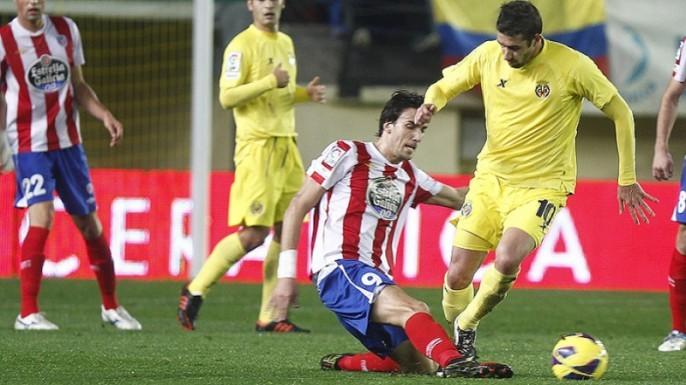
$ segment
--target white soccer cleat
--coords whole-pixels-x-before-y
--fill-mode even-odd
[[[665,338],[663,342],[657,349],[662,352],[666,352],[686,350],[686,333],[683,333],[676,330],[672,330]]]
[[[120,306],[115,309],[111,309],[107,310],[101,304],[101,317],[103,322],[108,323],[114,326],[118,329],[123,330],[142,330],[142,325],[138,321],[129,314],[123,306]]]
[[[21,317],[21,315],[18,315],[15,321],[14,328],[16,330],[58,330],[59,327],[45,318],[45,316],[41,313],[33,313],[25,317]]]

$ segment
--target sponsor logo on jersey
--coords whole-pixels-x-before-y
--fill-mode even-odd
[[[537,97],[543,99],[543,98],[547,98],[550,94],[551,90],[550,87],[547,82],[540,82],[536,85],[535,89],[535,93]]]
[[[400,190],[393,180],[385,177],[372,179],[370,182],[367,193],[367,199],[369,204],[381,219],[390,221],[397,219],[402,202],[402,194]]]
[[[61,89],[68,83],[70,75],[69,66],[61,60],[52,56],[45,54],[33,63],[26,72],[26,82],[36,89],[45,92],[53,92]]]
[[[288,61],[292,68],[296,66],[296,59],[295,57],[292,53],[288,55]]]
[[[241,56],[242,56],[241,52],[230,52],[227,57],[226,60],[225,77],[230,80],[236,79],[240,76],[241,62]]]

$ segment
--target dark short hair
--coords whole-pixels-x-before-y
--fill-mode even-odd
[[[383,131],[384,124],[388,122],[396,122],[405,109],[412,108],[418,109],[423,103],[424,97],[414,92],[403,90],[398,90],[393,93],[391,97],[384,106],[379,119],[379,125],[377,135],[380,138]]]
[[[528,1],[518,0],[514,0],[503,4],[500,8],[500,13],[496,25],[498,32],[511,37],[522,35],[524,39],[530,41],[534,39],[535,35],[542,33],[542,20],[538,9]]]

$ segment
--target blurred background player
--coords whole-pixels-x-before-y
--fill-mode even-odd
[[[115,293],[116,280],[111,253],[96,212],[96,204],[85,153],[82,146],[79,125],[78,107],[85,109],[89,114],[101,121],[111,136],[110,146],[114,146],[122,139],[123,126],[100,101],[84,79],[81,68],[85,62],[78,27],[71,19],[64,17],[49,17],[44,14],[45,0],[15,0],[17,17],[0,29],[0,60],[3,70],[1,79],[3,94],[0,111],[4,111],[2,125],[6,128],[16,170],[17,192],[15,207],[28,208],[29,228],[21,248],[20,279],[21,309],[13,327],[18,330],[53,330],[59,328],[39,311],[38,300],[44,260],[44,248],[54,217],[53,191],[57,191],[67,211],[84,238],[91,267],[96,275],[102,298],[101,319],[119,329],[140,330],[142,325],[119,305]]]
[[[255,331],[264,332],[308,332],[285,319],[276,321],[268,305],[276,280],[276,265],[280,249],[281,225],[284,213],[290,201],[302,184],[304,171],[296,143],[294,103],[308,101],[325,102],[325,89],[316,77],[305,87],[296,86],[296,61],[292,39],[279,31],[279,20],[285,4],[283,0],[247,0],[247,6],[253,16],[253,24],[233,39],[226,48],[220,81],[220,103],[225,108],[233,108],[236,125],[235,180],[231,188],[229,226],[241,226],[238,231],[222,239],[215,247],[198,274],[182,291],[177,314],[178,320],[185,329],[194,330],[200,306],[210,287],[222,277],[228,269],[248,252],[263,244],[273,227],[274,233],[264,264],[262,302]]]
[[[672,254],[669,271],[668,281],[669,287],[669,300],[672,318],[672,330],[657,349],[662,352],[685,350],[686,346],[686,160],[683,161],[679,196],[675,210],[673,220],[680,224],[677,232],[675,248]],[[657,120],[656,137],[652,172],[654,177],[659,181],[668,180],[673,176],[673,161],[669,149],[669,140],[676,118],[678,105],[680,97],[686,90],[686,37],[678,49],[672,77],[662,97]]]
[[[619,156],[618,202],[620,214],[626,207],[635,223],[648,222],[648,215],[655,215],[644,199],[655,201],[636,181],[634,155],[634,123],[631,110],[615,88],[588,57],[564,45],[544,39],[542,35],[542,20],[536,7],[526,1],[512,1],[502,5],[497,22],[497,40],[483,43],[459,63],[444,70],[443,78],[429,87],[424,104],[418,111],[415,121],[424,125],[453,98],[480,83],[486,108],[487,140],[479,155],[474,177],[471,181],[456,232],[450,265],[446,274],[443,295],[443,309],[447,320],[454,323],[456,344],[465,356],[476,356],[474,345],[478,322],[503,300],[515,281],[522,261],[542,240],[556,214],[565,206],[568,195],[573,194],[576,180],[575,138],[584,98],[590,101],[614,122]],[[472,284],[474,275],[490,250],[495,250],[495,262],[486,269],[478,292],[475,296]]]
[[[354,371],[398,371],[414,373],[435,373],[437,364],[442,368],[440,374],[449,377],[510,377],[513,373],[508,366],[500,364],[481,365],[472,357],[464,357],[456,349],[443,329],[433,318],[426,304],[408,295],[396,285],[392,277],[398,243],[409,209],[423,202],[458,209],[462,206],[465,189],[455,189],[438,182],[410,162],[428,126],[413,123],[416,110],[424,101],[420,95],[404,91],[396,91],[381,111],[376,142],[340,141],[332,143],[310,166],[307,179],[287,210],[283,230],[283,250],[279,256],[278,281],[273,300],[281,320],[285,318],[289,304],[295,303],[297,295],[295,279],[298,241],[303,220],[308,211],[314,208],[312,219],[313,225],[312,276],[323,304],[335,314],[343,326],[371,352],[358,354],[330,354],[321,359],[321,368]]]

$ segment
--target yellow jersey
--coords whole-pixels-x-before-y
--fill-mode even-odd
[[[482,90],[485,109],[487,140],[478,157],[476,173],[489,173],[515,186],[552,189],[573,193],[576,181],[576,162],[575,139],[584,97],[601,110],[617,94],[617,90],[588,57],[562,44],[545,40],[542,49],[529,63],[520,68],[511,68],[504,59],[501,48],[497,41],[486,42],[477,48],[460,62],[443,70],[444,77],[429,88],[424,102],[434,104],[440,109],[453,97],[479,84]],[[635,178],[633,167],[633,149],[619,148],[620,154],[632,168],[620,174],[620,185],[623,177],[628,179]]]
[[[236,36],[227,46],[224,53],[222,71],[220,81],[220,102],[224,108],[232,108],[236,124],[236,142],[274,137],[283,137],[296,136],[295,123],[294,103],[308,100],[307,92],[304,88],[296,86],[297,69],[293,43],[290,37],[280,32],[264,32],[251,24],[247,29]],[[277,79],[272,73],[275,67],[280,64],[282,69],[288,71],[290,80],[285,88],[277,88]]]

